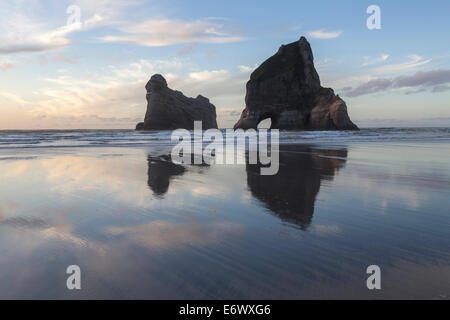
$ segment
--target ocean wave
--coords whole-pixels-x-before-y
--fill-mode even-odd
[[[106,146],[116,147],[131,146],[146,146],[171,144],[171,131],[147,132],[140,132],[132,130],[48,130],[10,131],[0,131],[0,149],[11,148],[62,148]],[[280,144],[325,143],[333,144],[369,142],[437,142],[450,140],[450,128],[373,128],[359,131],[280,131]],[[227,130],[222,129],[224,136]]]

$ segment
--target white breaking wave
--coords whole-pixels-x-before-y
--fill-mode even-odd
[[[172,131],[146,132],[130,130],[36,130],[24,131],[9,130],[0,132],[0,149],[17,148],[35,148],[84,147],[113,147],[173,145],[171,138]],[[280,144],[313,144],[317,143],[338,144],[373,142],[440,142],[450,140],[450,128],[372,128],[359,131],[280,131]]]

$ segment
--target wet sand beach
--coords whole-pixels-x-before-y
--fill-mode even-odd
[[[363,130],[359,133],[287,133],[281,136],[279,173],[273,176],[260,176],[258,165],[181,165],[172,163],[167,155],[167,136],[159,134],[139,134],[127,131],[89,132],[1,132],[0,141],[0,298],[57,299],[105,298],[118,299],[346,299],[403,298],[448,299],[450,295],[450,137],[448,129],[426,129],[409,132],[393,130]],[[66,285],[68,265],[79,265],[82,272],[82,290],[68,291]],[[366,288],[366,268],[370,265],[380,265],[382,289],[371,291]]]

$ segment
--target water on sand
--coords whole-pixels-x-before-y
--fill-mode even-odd
[[[0,298],[227,298],[279,299],[306,298],[413,298],[448,299],[450,294],[450,169],[450,137],[448,129],[372,129],[354,133],[291,132],[281,134],[280,172],[274,176],[260,176],[257,165],[182,166],[171,163],[168,157],[170,133],[137,133],[130,131],[3,131],[0,137]],[[366,286],[366,267],[373,264],[379,265],[382,271],[382,290],[370,292]],[[66,267],[78,264],[82,271],[82,291],[69,291],[66,287]]]

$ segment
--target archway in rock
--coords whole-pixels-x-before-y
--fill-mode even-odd
[[[263,128],[272,129],[276,129],[277,117],[277,116],[271,113],[267,113],[260,117],[259,124],[258,122],[257,128],[259,129]]]
[[[259,123],[257,127],[259,129],[270,129],[272,124],[272,122],[271,118],[267,118],[259,122]]]

